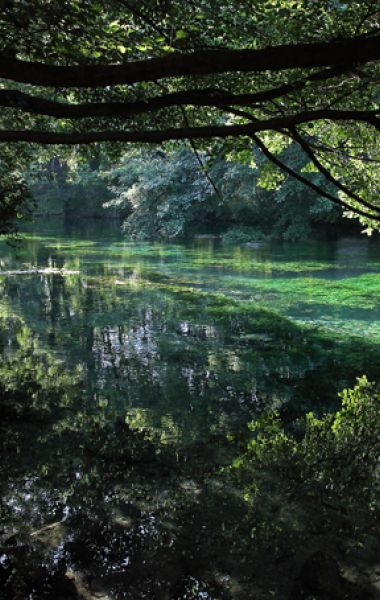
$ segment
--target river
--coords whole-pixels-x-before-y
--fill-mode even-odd
[[[225,544],[236,535],[241,507],[229,489],[218,492],[207,483],[209,473],[230,464],[234,453],[226,444],[268,409],[276,409],[287,427],[310,409],[320,416],[340,404],[336,394],[365,372],[371,380],[380,377],[380,242],[366,237],[296,243],[265,243],[249,248],[222,245],[218,239],[200,239],[185,243],[136,242],[124,238],[117,227],[105,221],[70,224],[49,220],[28,226],[15,247],[1,243],[0,276],[0,323],[2,406],[1,529],[0,576],[10,599],[20,585],[20,598],[39,598],[74,597],[72,581],[85,597],[112,598],[241,598],[247,573],[228,564]],[[33,566],[19,576],[20,583],[9,580],[25,561]],[[17,539],[18,555],[10,557],[3,546]],[[228,515],[237,515],[231,522],[228,533]]]

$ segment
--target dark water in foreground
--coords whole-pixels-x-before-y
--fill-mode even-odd
[[[244,503],[241,492],[210,476],[230,463],[235,453],[232,441],[264,410],[276,407],[287,424],[310,409],[320,414],[337,405],[337,393],[365,372],[372,379],[380,375],[380,244],[364,238],[290,245],[266,245],[256,248],[223,247],[216,241],[199,240],[187,245],[126,242],[109,224],[97,223],[66,227],[58,222],[46,222],[27,234],[23,245],[14,250],[2,244],[0,261],[1,427],[2,440],[0,558],[0,598],[96,598],[178,598],[199,599],[247,597],[252,569],[243,564],[241,547],[249,541],[249,532],[239,529]]]

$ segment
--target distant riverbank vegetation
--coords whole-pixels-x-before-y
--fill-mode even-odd
[[[190,149],[183,148],[170,153],[159,150],[134,149],[113,165],[107,160],[95,159],[79,164],[55,157],[47,162],[35,164],[28,174],[27,181],[35,201],[37,215],[60,215],[66,218],[119,218],[125,233],[136,239],[180,239],[194,235],[211,233],[220,235],[224,243],[248,244],[269,239],[293,241],[307,238],[320,230],[336,233],[355,228],[354,222],[346,220],[341,209],[291,177],[281,174],[274,178],[270,162],[258,151],[243,154],[239,162],[227,159],[229,154],[211,159]],[[298,170],[306,169],[308,159],[299,147],[293,144],[284,149],[285,159]],[[307,171],[304,175],[320,186],[324,185],[321,174]]]

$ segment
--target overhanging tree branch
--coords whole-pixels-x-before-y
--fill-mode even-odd
[[[157,58],[133,61],[115,65],[73,66],[52,65],[14,59],[4,56],[0,57],[0,77],[23,83],[53,87],[85,87],[108,86],[120,84],[130,84],[146,81],[156,81],[162,78],[237,72],[282,71],[287,69],[323,67],[345,65],[349,63],[359,64],[380,59],[380,34],[369,37],[361,37],[334,41],[305,44],[283,45],[255,50],[249,49],[237,50],[233,49],[201,50],[185,54],[176,52]]]
[[[232,136],[249,135],[252,130],[252,125],[213,126],[173,128],[164,130],[123,131],[114,130],[83,132],[60,132],[29,130],[6,130],[0,131],[0,143],[13,142],[25,142],[52,145],[56,144],[61,145],[84,144],[103,142],[116,142],[157,144],[168,141],[191,139],[224,138]]]
[[[344,192],[347,196],[359,203],[361,205],[375,211],[380,212],[380,208],[369,202],[364,199],[351,190],[344,184],[333,176],[330,172],[319,160],[312,150],[310,146],[304,138],[299,134],[295,128],[290,130],[291,136],[300,146],[319,172],[323,174],[325,178],[337,188]]]
[[[322,110],[308,111],[299,114],[289,115],[262,120],[256,119],[247,124],[225,125],[212,125],[196,127],[189,127],[171,128],[164,130],[151,130],[135,131],[113,130],[82,132],[61,132],[34,130],[6,130],[0,131],[0,143],[23,141],[34,143],[51,144],[84,144],[107,141],[121,142],[160,143],[171,140],[223,138],[242,136],[270,130],[282,132],[283,129],[289,129],[303,123],[323,120],[363,122],[371,125],[380,131],[380,119],[377,115],[379,111]]]
[[[58,118],[68,118],[73,119],[107,117],[127,117],[171,107],[184,105],[225,107],[229,105],[246,106],[254,105],[275,99],[303,88],[310,82],[318,82],[333,78],[351,69],[353,67],[348,65],[342,67],[332,68],[314,73],[306,78],[274,88],[254,93],[236,94],[218,88],[207,88],[198,90],[190,89],[185,91],[169,93],[145,99],[121,102],[80,103],[72,104],[51,100],[28,94],[19,90],[5,89],[0,90],[0,106],[17,109],[27,113],[36,114]]]
[[[285,127],[290,127],[297,124],[323,119],[320,113],[330,112],[341,113],[335,117],[331,115],[325,117],[334,120],[350,120],[350,116],[342,113],[351,113],[351,111],[314,111],[313,115],[308,113],[281,118],[275,118],[262,121],[258,120],[252,123],[241,125],[232,125],[173,128],[164,130],[124,131],[113,130],[82,132],[58,132],[35,130],[6,130],[0,131],[0,143],[9,142],[24,142],[47,144],[87,144],[95,142],[124,142],[161,143],[165,141],[188,139],[201,139],[234,137],[269,130],[280,131]],[[355,119],[369,123],[376,122],[376,127],[380,128],[380,120],[368,113],[363,113]]]
[[[255,143],[262,151],[266,158],[283,171],[292,177],[311,189],[318,194],[328,199],[334,203],[351,212],[354,212],[359,215],[375,221],[380,221],[380,215],[369,213],[357,207],[353,207],[344,201],[326,191],[322,188],[293,170],[274,155],[261,140],[257,135],[252,134],[252,138]],[[375,210],[379,213],[379,208]]]

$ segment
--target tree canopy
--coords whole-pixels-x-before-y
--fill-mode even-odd
[[[109,0],[101,2],[91,0],[3,0],[0,21],[0,135],[1,151],[18,157],[29,156],[35,144],[73,146],[104,142],[104,151],[112,154],[123,151],[124,143],[159,143],[189,140],[211,154],[235,156],[248,163],[254,162],[253,144],[271,161],[274,170],[281,170],[361,219],[370,228],[380,223],[380,205],[376,183],[379,173],[378,135],[380,128],[379,82],[380,78],[380,0],[353,0],[347,3],[337,0],[226,0],[222,3],[218,0]],[[308,155],[309,165],[297,171],[279,156],[294,141]],[[330,185],[319,187],[309,175],[312,171],[320,173]]]

